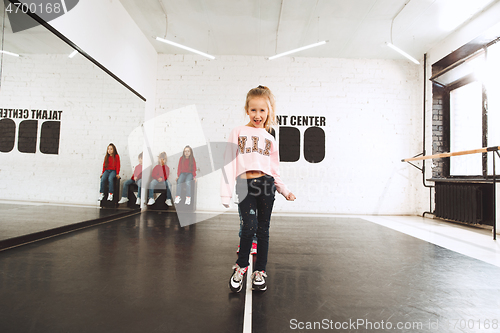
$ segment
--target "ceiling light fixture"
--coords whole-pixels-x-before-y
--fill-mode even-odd
[[[73,58],[78,52],[79,51],[75,50],[69,55],[69,58]]]
[[[391,43],[387,43],[387,47],[388,46],[399,53],[404,56],[408,59],[412,61],[412,62],[416,64],[420,64],[419,61],[414,58],[407,53],[402,50]]]
[[[312,44],[302,47],[285,52],[279,54],[273,55],[275,56],[268,57],[268,60],[273,60],[280,57],[294,53],[304,50],[319,46],[326,44],[329,41],[325,40],[327,41],[323,41],[316,43]]]
[[[395,20],[398,16],[406,7],[411,0],[407,0],[400,10],[397,13],[393,18],[391,22],[390,35],[390,41],[392,42],[388,42],[385,44],[411,61],[416,64],[420,64],[419,61],[414,58],[399,48],[392,44],[393,38],[392,40],[393,32],[393,28],[394,22]]]
[[[2,50],[0,50],[0,54],[1,53],[17,57],[18,57],[21,55],[14,53]]]
[[[183,49],[189,51],[203,56],[209,58],[213,60],[215,57],[206,53],[205,53],[189,47],[173,42],[159,37],[156,37],[156,41],[157,40],[167,44]]]

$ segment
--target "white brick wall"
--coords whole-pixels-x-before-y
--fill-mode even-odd
[[[0,108],[14,108],[62,110],[59,155],[42,154],[39,150],[39,139],[36,154],[20,153],[17,148],[17,130],[15,147],[10,153],[0,153],[0,170],[1,184],[0,199],[22,200],[48,202],[96,205],[99,187],[99,178],[107,146],[111,141],[115,144],[121,157],[122,167],[121,175],[124,180],[131,176],[133,166],[137,165],[137,156],[140,151],[129,151],[128,142],[128,134],[144,120],[144,102],[87,60],[80,56],[70,59],[65,55],[24,55],[20,58],[4,57],[0,103]],[[39,134],[43,120],[38,120]],[[18,127],[22,119],[14,119]]]
[[[156,107],[156,118],[166,117],[163,130],[155,123],[153,137],[159,139],[152,145],[155,156],[165,149],[171,158],[187,144],[197,147],[207,143],[225,141],[231,129],[246,122],[243,109],[244,99],[248,90],[260,84],[269,86],[277,97],[277,115],[326,116],[326,157],[321,163],[312,164],[304,160],[303,151],[298,162],[281,164],[282,177],[298,198],[294,203],[287,202],[278,194],[275,211],[356,214],[420,214],[427,209],[428,192],[422,188],[420,172],[399,160],[421,152],[421,93],[422,81],[419,67],[404,61],[300,58],[286,58],[270,61],[257,57],[227,56],[211,61],[188,55],[159,55]],[[0,107],[11,108],[62,110],[60,150],[58,155],[18,153],[17,145],[11,153],[0,153],[1,199],[27,200],[85,204],[95,204],[103,158],[108,142],[115,142],[122,159],[122,179],[130,177],[140,145],[129,150],[128,135],[140,126],[144,118],[144,103],[83,58],[68,59],[66,55],[39,55],[16,58],[5,58]],[[218,196],[220,174],[216,173],[198,179],[198,208],[204,210],[219,210],[221,206]],[[177,160],[170,158],[171,182],[175,183]],[[192,118],[193,107],[199,119],[195,123]],[[191,110],[188,117],[182,117],[182,110]],[[307,127],[298,126],[302,134]]]
[[[189,55],[159,55],[156,110],[157,115],[195,104],[206,140],[211,142],[224,141],[232,128],[246,123],[243,108],[246,91],[260,84],[270,87],[277,99],[277,115],[309,115],[326,117],[326,157],[320,164],[306,162],[301,152],[301,159],[294,163],[281,163],[282,178],[298,198],[294,203],[288,202],[279,194],[275,206],[277,211],[355,214],[420,214],[427,209],[428,193],[421,185],[421,172],[399,160],[422,152],[422,90],[421,68],[405,61],[341,59],[287,58],[271,61],[259,57],[237,56],[224,56],[212,61]],[[220,209],[218,177],[211,176],[198,182],[198,208],[208,210]],[[170,149],[181,151],[185,144],[178,142],[170,142]],[[178,118],[177,126],[190,130],[190,124]],[[298,126],[301,133],[307,128]]]

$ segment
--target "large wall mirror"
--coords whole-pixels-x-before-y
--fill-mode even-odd
[[[144,121],[145,102],[94,63],[78,53],[71,58],[74,49],[43,26],[35,23],[33,27],[22,31],[13,32],[10,20],[6,12],[6,2],[2,1],[1,29],[2,37],[0,59],[0,163],[0,200],[43,202],[96,206],[99,188],[99,179],[108,143],[114,143],[121,158],[121,171],[122,181],[131,177],[133,168],[137,163],[137,156],[142,149],[142,140],[129,140],[130,133],[138,130]],[[27,20],[33,19],[26,15]]]

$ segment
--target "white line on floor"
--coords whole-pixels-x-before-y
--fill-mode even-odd
[[[243,329],[243,333],[252,333],[252,286],[251,275],[253,271],[253,258],[250,254],[249,267],[248,265],[247,275],[246,292],[245,299],[244,318]]]

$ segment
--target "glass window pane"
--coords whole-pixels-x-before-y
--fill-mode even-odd
[[[450,94],[450,147],[452,152],[482,148],[482,84],[476,81],[449,92]],[[482,154],[467,155],[452,157],[450,159],[450,175],[482,175]]]
[[[487,66],[488,70],[486,71],[484,79],[487,91],[488,99],[488,146],[500,146],[500,68],[500,43],[496,43],[488,48],[487,59]],[[492,154],[488,152],[488,174],[493,175]],[[496,174],[500,174],[500,160],[497,155],[496,166]]]

